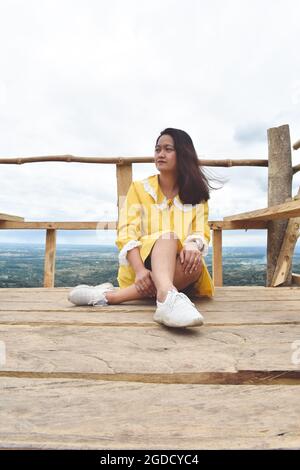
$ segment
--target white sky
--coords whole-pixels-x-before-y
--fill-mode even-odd
[[[300,138],[300,80],[299,35],[300,2],[296,0],[212,0],[122,0],[0,0],[0,157],[71,154],[81,156],[153,156],[155,139],[165,127],[180,127],[190,134],[200,158],[267,158],[266,128],[286,124],[290,125],[292,143]],[[0,212],[24,216],[28,220],[115,220],[117,215],[115,165],[90,165],[59,163],[18,165],[0,165]],[[267,207],[267,168],[219,168],[214,173],[229,180],[222,189],[211,193],[209,220],[219,220],[227,215]],[[115,232],[59,232],[58,241],[74,243],[114,243]],[[231,231],[224,233],[224,245],[265,245],[266,231]],[[0,231],[0,241],[44,241],[44,232],[23,231]],[[134,180],[157,172],[154,164],[135,164]],[[300,173],[294,177],[293,194],[297,192],[300,182]],[[293,164],[300,163],[300,150],[293,153]]]

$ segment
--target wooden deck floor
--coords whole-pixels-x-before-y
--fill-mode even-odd
[[[0,348],[2,352],[0,370],[1,395],[0,404],[0,448],[95,449],[181,449],[300,448],[300,288],[229,287],[217,288],[214,299],[199,299],[195,302],[206,319],[206,326],[182,330],[168,329],[151,321],[155,306],[153,301],[132,302],[107,308],[73,307],[66,299],[67,289],[0,289]]]

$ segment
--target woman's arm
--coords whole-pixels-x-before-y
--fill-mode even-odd
[[[151,276],[151,272],[145,267],[141,258],[140,253],[139,247],[137,247],[127,252],[127,258],[130,264],[134,270],[136,275],[135,281],[135,285],[139,293],[146,294],[151,297],[155,297],[156,293],[156,289]]]
[[[117,236],[116,245],[120,251],[119,256],[119,261],[120,265],[128,265],[127,254],[133,249],[141,245],[140,239],[141,235],[141,206],[135,186],[134,181],[131,184],[124,202],[121,206],[118,223]]]
[[[127,252],[127,258],[130,264],[136,273],[138,273],[140,270],[145,268],[144,264],[140,255],[140,251],[139,247],[136,247]]]
[[[182,265],[182,270],[187,273],[197,269],[197,266],[201,261],[202,256],[206,256],[208,252],[208,247],[210,239],[210,228],[208,222],[208,203],[206,202],[202,204],[197,204],[196,212],[192,222],[191,231],[183,243],[183,248],[180,253],[180,258]]]
[[[203,203],[197,204],[195,215],[193,219],[192,224],[191,231],[185,240],[184,245],[193,241],[196,243],[201,254],[205,257],[208,253],[208,247],[210,240],[210,228],[208,222],[208,214],[209,212],[208,203],[207,201]]]
[[[131,265],[134,270],[136,275],[135,284],[138,291],[139,292],[144,295],[155,296],[156,291],[151,276],[151,271],[146,269],[141,258],[139,248],[141,244],[140,238],[141,236],[141,204],[135,187],[135,183],[132,182],[125,199],[124,203],[121,207],[119,218],[116,244],[120,251],[119,256],[119,261],[120,265]]]

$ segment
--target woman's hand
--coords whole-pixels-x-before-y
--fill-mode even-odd
[[[185,274],[191,273],[197,269],[201,263],[201,254],[198,249],[197,244],[194,242],[189,242],[185,244],[183,248],[180,252],[180,259],[182,266],[182,270],[183,270]]]
[[[151,276],[151,271],[144,267],[139,270],[136,273],[135,281],[135,285],[139,293],[143,295],[147,295],[150,297],[155,297],[156,295],[156,288]]]

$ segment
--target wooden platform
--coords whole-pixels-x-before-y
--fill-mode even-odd
[[[153,301],[132,302],[107,308],[73,307],[66,299],[67,289],[0,289],[0,352],[2,347],[0,418],[0,448],[87,449],[266,449],[275,448],[300,449],[300,288],[218,287],[214,299],[199,299],[195,302],[207,320],[204,327],[178,330],[162,327],[151,321],[155,306]]]

